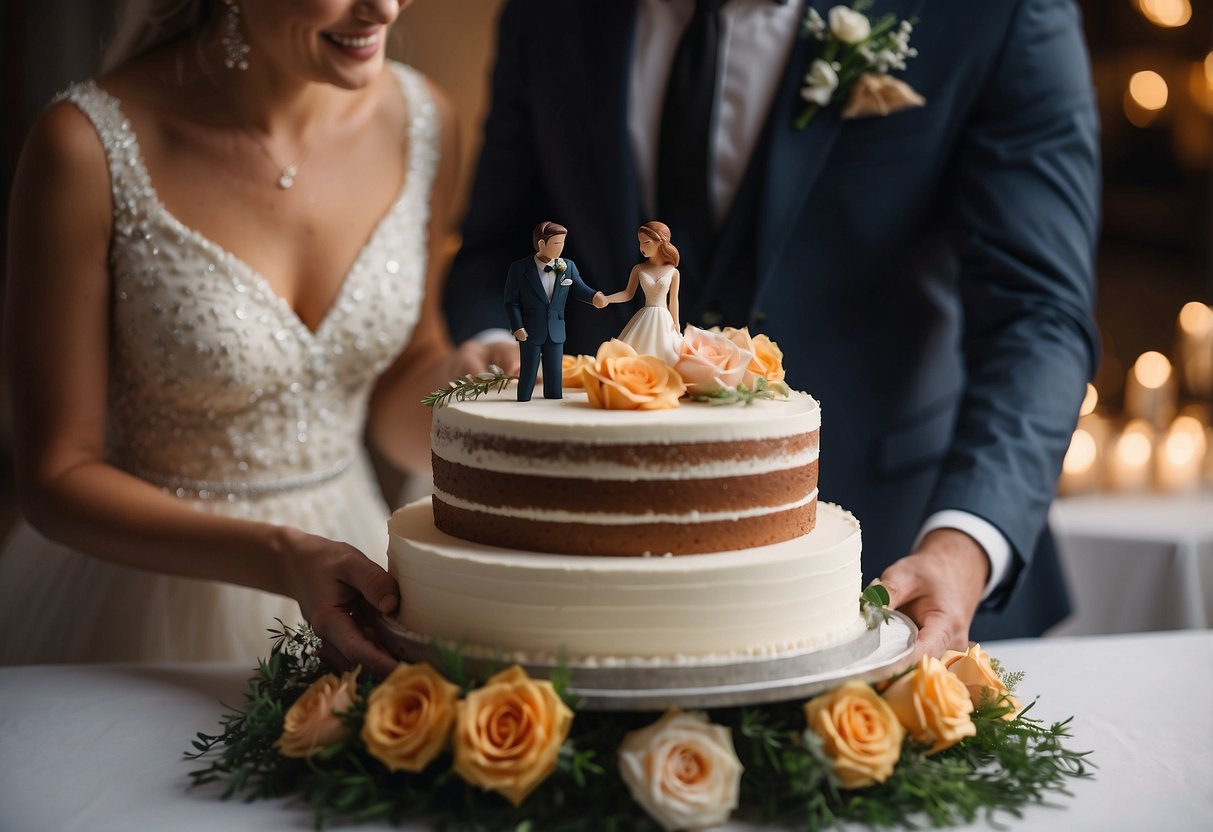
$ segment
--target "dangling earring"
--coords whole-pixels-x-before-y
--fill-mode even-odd
[[[233,0],[224,0],[227,9],[227,13],[222,40],[222,44],[224,51],[224,65],[229,69],[238,68],[243,71],[248,69],[248,62],[247,57],[250,51],[249,45],[244,41],[240,28],[240,6]]]

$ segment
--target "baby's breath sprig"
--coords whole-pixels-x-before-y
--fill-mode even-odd
[[[433,391],[422,398],[421,403],[428,407],[443,407],[450,403],[451,398],[457,401],[473,400],[493,390],[500,392],[511,381],[516,380],[517,376],[506,374],[498,365],[490,365],[488,372],[466,375],[459,379],[450,381],[448,386]]]
[[[699,393],[691,396],[691,401],[705,402],[713,406],[738,404],[749,405],[758,400],[769,400],[778,397],[789,397],[791,390],[785,382],[768,382],[766,379],[759,377],[752,388],[742,383],[738,384],[735,388],[724,388],[708,393]]]

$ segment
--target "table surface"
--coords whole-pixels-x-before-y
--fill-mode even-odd
[[[1066,497],[1055,500],[1049,517],[1052,528],[1061,535],[1072,534],[1118,540],[1167,541],[1183,544],[1213,543],[1213,488],[1200,491],[1174,495],[1151,493],[1099,493]]]
[[[0,668],[0,828],[7,832],[160,829],[188,832],[310,829],[311,814],[278,801],[220,802],[214,788],[189,790],[187,773],[199,765],[182,757],[196,731],[215,731],[224,702],[240,703],[249,668],[228,663],[162,666],[91,665]],[[1031,806],[1021,819],[998,815],[1002,828],[983,823],[965,828],[1074,832],[1085,830],[1205,830],[1213,811],[1213,713],[1206,703],[1213,685],[1213,632],[1198,631],[1080,638],[996,642],[984,645],[1009,668],[1025,671],[1020,698],[1040,697],[1035,713],[1048,721],[1075,715],[1073,747],[1094,750],[1095,778],[1071,782],[1072,798],[1058,797],[1056,806]],[[365,825],[360,830],[381,830],[387,826]]]

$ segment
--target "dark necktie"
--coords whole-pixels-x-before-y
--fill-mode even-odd
[[[670,226],[674,245],[695,252],[690,259],[696,271],[704,273],[711,254],[714,223],[709,185],[711,152],[712,115],[717,75],[717,58],[720,31],[719,10],[726,0],[696,0],[693,16],[677,47],[670,72],[662,112],[657,169],[657,195],[658,219]]]

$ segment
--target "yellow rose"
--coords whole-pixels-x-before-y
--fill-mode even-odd
[[[593,362],[584,367],[581,374],[582,383],[592,406],[605,409],[638,410],[653,410],[677,407],[679,398],[687,391],[680,376],[656,356],[638,355],[632,347],[616,339],[601,345]]]
[[[941,662],[965,684],[975,708],[986,702],[992,703],[1008,691],[992,666],[989,655],[979,644],[973,644],[966,652],[950,650],[945,652]]]
[[[583,389],[582,372],[587,366],[593,365],[594,358],[587,355],[562,355],[562,387],[569,389]]]
[[[688,325],[684,333],[679,360],[674,368],[684,381],[688,390],[693,394],[710,393],[725,389],[735,388],[744,378],[753,356],[752,352],[741,347],[722,332],[716,333]]]
[[[702,713],[686,713],[673,708],[654,724],[626,734],[618,750],[620,775],[633,798],[666,830],[699,829],[723,824],[738,804],[740,783],[743,768],[735,752],[730,732],[726,727],[710,724]]]
[[[835,772],[844,788],[856,789],[887,781],[899,757],[905,731],[891,707],[868,684],[858,681],[850,681],[827,693],[814,698],[804,705],[808,727],[822,738],[825,754],[834,762]]]
[[[459,689],[441,676],[428,664],[406,664],[402,663],[370,694],[361,735],[369,753],[392,771],[420,772],[443,750],[455,718]]]
[[[947,748],[966,737],[975,735],[976,729],[971,717],[974,707],[964,683],[949,671],[939,659],[931,656],[923,656],[914,670],[898,679],[884,692],[884,697],[901,723],[916,741],[931,746],[926,754],[934,754]]]
[[[467,782],[485,789],[499,792],[516,806],[556,768],[558,751],[568,734],[574,714],[561,700],[550,682],[532,679],[516,665],[488,679],[484,686],[471,692],[459,703],[454,736],[454,770]]]
[[[288,710],[284,717],[283,733],[275,744],[281,754],[290,757],[308,757],[347,738],[350,732],[339,716],[349,709],[356,699],[357,676],[361,668],[357,667],[338,678],[330,673],[316,680]]]

